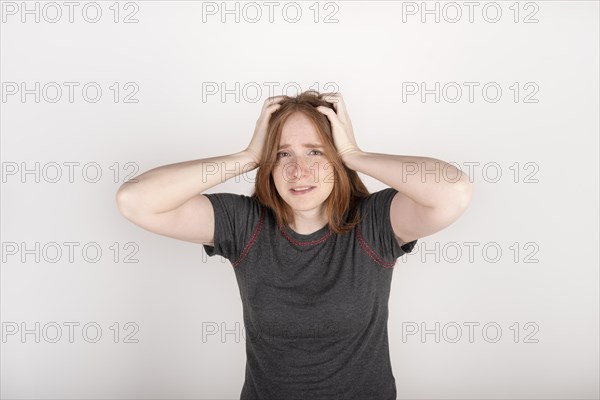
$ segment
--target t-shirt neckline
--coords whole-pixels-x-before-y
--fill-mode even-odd
[[[296,242],[304,244],[311,244],[311,242],[319,242],[327,237],[332,233],[330,230],[329,224],[328,223],[316,231],[309,234],[301,234],[293,230],[288,226],[280,227],[283,233]]]

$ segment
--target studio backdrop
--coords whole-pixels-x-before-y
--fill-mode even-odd
[[[412,252],[397,259],[391,287],[388,328],[391,360],[400,399],[597,399],[599,395],[598,153],[599,149],[599,4],[595,1],[485,1],[467,2],[357,1],[303,2],[101,1],[81,2],[2,1],[1,6],[1,287],[1,397],[7,399],[238,399],[245,374],[245,335],[239,290],[231,263],[220,256],[208,257],[201,245],[154,234],[126,220],[117,209],[115,195],[123,181],[162,165],[235,153],[247,147],[266,97],[283,94],[294,95],[309,89],[343,94],[360,148],[367,152],[433,157],[453,164],[469,176],[474,188],[471,204],[458,221],[437,234],[421,238]],[[209,192],[252,193],[256,169],[213,187]],[[387,186],[367,175],[360,174],[371,193]]]

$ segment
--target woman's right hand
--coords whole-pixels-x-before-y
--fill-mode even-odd
[[[273,112],[277,110],[282,105],[278,104],[287,96],[274,96],[266,99],[263,105],[260,116],[257,121],[254,133],[250,143],[246,150],[254,159],[256,163],[260,164],[264,146],[266,141],[267,131],[270,118]]]

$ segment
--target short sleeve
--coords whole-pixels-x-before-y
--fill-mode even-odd
[[[258,225],[261,215],[261,206],[257,199],[242,194],[226,193],[209,193],[205,195],[210,201],[213,207],[215,224],[214,229],[214,237],[213,246],[206,244],[202,244],[208,256],[220,255],[225,258],[233,262],[239,259],[245,247],[250,241],[254,232]]]
[[[408,242],[401,246],[398,242],[395,235],[391,224],[390,213],[390,208],[393,197],[398,191],[393,188],[388,188],[372,193],[361,201],[361,211],[363,215],[360,225],[360,230],[362,235],[366,241],[380,257],[387,259],[391,258],[396,259],[407,253],[411,252],[416,244],[418,239]]]

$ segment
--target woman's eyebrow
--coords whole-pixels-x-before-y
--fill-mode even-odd
[[[313,148],[315,147],[322,148],[322,145],[319,143],[306,143],[302,145],[307,148],[311,147]],[[290,147],[290,145],[288,144],[283,144],[278,147],[278,150],[281,149]]]

